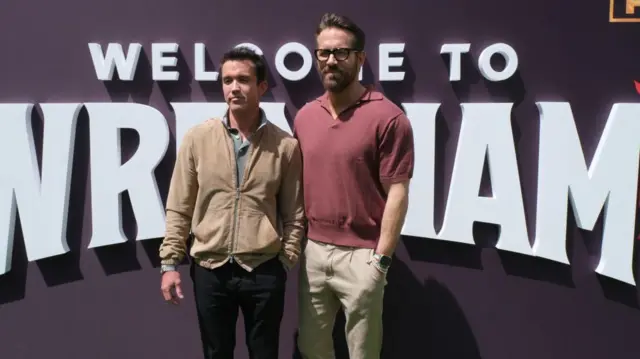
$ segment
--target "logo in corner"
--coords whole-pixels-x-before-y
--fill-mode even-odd
[[[614,23],[640,23],[640,0],[610,0],[609,18],[609,22]]]

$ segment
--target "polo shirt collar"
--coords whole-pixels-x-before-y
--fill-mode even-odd
[[[368,102],[373,101],[378,101],[383,99],[384,97],[382,93],[376,90],[374,85],[366,85],[365,90],[361,97],[354,103],[354,107],[355,106]],[[325,106],[329,100],[329,93],[325,92],[324,94],[316,99],[316,101],[319,101],[321,105]]]

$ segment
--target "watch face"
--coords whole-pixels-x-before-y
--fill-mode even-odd
[[[381,256],[380,259],[380,264],[385,267],[390,265],[391,263],[391,258],[387,256]]]

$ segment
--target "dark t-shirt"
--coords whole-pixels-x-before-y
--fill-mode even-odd
[[[390,184],[408,180],[412,177],[414,166],[414,139],[410,122],[402,110],[378,91],[370,87],[355,105],[340,114],[339,119],[334,120],[328,110],[326,94],[308,103],[300,109],[294,121],[294,133],[299,141],[303,157],[303,177],[305,208],[308,221],[308,238],[317,241],[339,245],[374,249],[380,236],[380,228],[386,197],[382,184]]]

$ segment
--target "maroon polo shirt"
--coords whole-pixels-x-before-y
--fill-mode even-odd
[[[299,141],[303,157],[303,177],[305,208],[308,221],[308,238],[316,241],[351,247],[373,248],[377,245],[386,198],[382,184],[389,184],[408,180],[412,177],[414,165],[414,141],[411,125],[403,110],[373,88],[368,88],[362,97],[352,106],[340,114],[338,119],[333,119],[329,110],[326,94],[306,104],[298,112],[294,120],[293,131]]]

